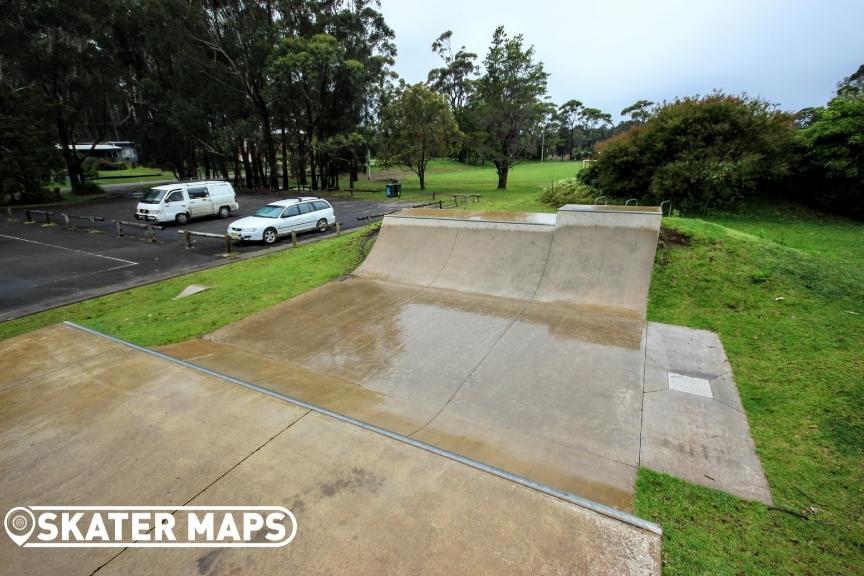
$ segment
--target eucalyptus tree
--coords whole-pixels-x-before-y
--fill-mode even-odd
[[[426,169],[430,160],[450,154],[461,143],[461,135],[453,113],[448,104],[441,95],[420,84],[406,86],[395,101],[384,110],[382,121],[382,158],[385,162],[406,166],[418,175],[421,190],[425,190],[425,181]]]
[[[497,189],[505,189],[510,168],[531,151],[533,130],[546,109],[542,99],[545,94],[548,75],[540,62],[535,62],[534,48],[525,46],[522,34],[510,38],[501,26],[494,33],[491,45],[484,61],[484,74],[478,79],[472,108],[477,132],[477,143],[482,153],[495,164],[498,176]]]

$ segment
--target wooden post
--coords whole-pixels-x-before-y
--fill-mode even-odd
[[[51,224],[51,213],[47,211],[44,211],[43,213],[45,217],[45,224]]]
[[[186,248],[190,250],[193,246],[191,233],[187,230],[183,232],[185,237],[186,243]]]
[[[121,237],[123,236],[123,230],[122,225],[120,221],[115,221],[116,227],[116,231],[118,236]]]
[[[95,217],[93,216],[90,217],[91,226],[91,230],[95,230],[96,229],[95,222]]]
[[[13,212],[11,207],[8,207],[7,210],[8,220],[10,221],[14,221]]]
[[[157,241],[155,234],[151,226],[148,225],[146,229],[146,235],[149,243],[156,243]]]
[[[434,190],[432,193],[432,200],[435,200],[436,198],[436,193]]]
[[[63,216],[65,222],[65,226],[68,228],[71,228],[69,216],[65,213],[61,215]]]
[[[232,251],[232,245],[230,236],[226,233],[224,237],[225,243],[226,253],[231,255]]]
[[[28,223],[32,223],[32,219],[31,214],[29,210],[25,210],[25,214],[26,222]]]
[[[336,222],[336,235],[339,236],[341,232],[341,224],[340,222]]]
[[[438,201],[439,209],[443,209],[443,200],[440,200]]]
[[[297,247],[297,236],[296,231],[292,231],[291,234],[293,247]]]

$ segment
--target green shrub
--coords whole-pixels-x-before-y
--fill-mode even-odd
[[[802,131],[807,148],[808,169],[806,190],[809,202],[849,216],[864,217],[864,92],[848,92],[832,99],[825,108],[817,109],[811,124]]]
[[[118,162],[113,162],[109,161],[105,164],[100,164],[100,170],[111,171],[124,170],[128,170],[129,168],[128,164],[122,161]]]
[[[91,181],[87,180],[82,183],[75,191],[78,195],[96,195],[104,193],[104,190],[98,185]]]
[[[641,203],[669,201],[686,211],[703,211],[721,208],[737,208],[754,195],[778,190],[785,186],[799,163],[800,148],[792,116],[760,100],[717,93],[703,98],[684,98],[661,106],[655,115],[645,122],[615,136],[598,146],[596,160],[583,174],[584,181],[596,187],[602,194],[622,198],[639,198]]]
[[[552,183],[544,187],[541,197],[542,202],[554,207],[558,207],[568,204],[592,204],[594,199],[597,195],[595,189],[585,183],[578,177],[574,177],[568,179],[560,180]]]

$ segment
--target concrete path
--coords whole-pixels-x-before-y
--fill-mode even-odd
[[[0,566],[9,574],[330,574],[550,574],[647,575],[660,573],[660,536],[657,527],[596,511],[567,498],[441,453],[283,399],[279,399],[119,343],[66,326],[53,326],[0,343],[0,511],[23,505],[281,505],[289,508],[298,520],[297,536],[287,547],[270,549],[103,549],[20,549],[4,536],[0,540]]]
[[[641,465],[699,484],[728,492],[743,498],[772,504],[771,492],[753,443],[746,415],[742,407],[729,362],[718,336],[713,332],[651,322],[648,327]]]

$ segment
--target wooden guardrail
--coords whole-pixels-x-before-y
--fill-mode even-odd
[[[66,228],[71,228],[71,220],[82,220],[90,222],[90,228],[94,230],[96,229],[96,221],[104,222],[105,218],[104,217],[96,216],[68,215],[64,213],[60,215],[64,218]]]
[[[178,233],[184,235],[187,250],[193,248],[193,236],[207,238],[220,239],[224,241],[226,254],[230,254],[233,252],[233,248],[231,238],[228,234],[219,234],[186,230],[179,230]]]
[[[131,227],[145,230],[145,234],[149,242],[156,244],[157,240],[154,230],[162,230],[163,226],[147,223],[135,222],[120,220],[111,220],[115,224],[117,236],[124,237],[124,227]]]

